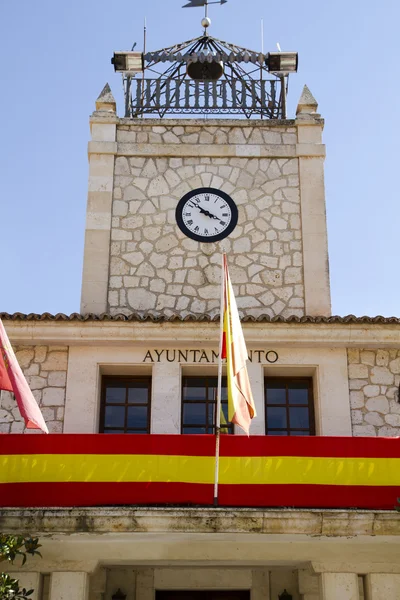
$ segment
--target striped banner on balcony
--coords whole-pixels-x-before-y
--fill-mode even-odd
[[[0,436],[0,506],[25,507],[120,505],[212,505],[215,440],[212,435],[142,435],[66,434],[39,436],[15,434]],[[221,440],[220,479],[220,506],[257,507],[361,508],[393,509],[400,494],[400,440],[391,438],[286,437],[264,436],[245,437],[225,435]]]

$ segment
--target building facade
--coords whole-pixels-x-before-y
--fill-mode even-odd
[[[130,434],[133,449],[140,439],[162,433],[167,456],[168,445],[193,434],[213,434],[218,355],[221,252],[226,252],[249,353],[248,370],[257,411],[250,431],[260,444],[278,436],[282,451],[289,442],[292,453],[311,437],[332,436],[333,456],[347,457],[344,438],[392,438],[400,435],[400,319],[331,316],[325,205],[323,123],[315,99],[305,86],[294,119],[118,118],[114,98],[106,85],[90,118],[89,175],[81,311],[72,315],[1,315],[19,361],[52,434],[72,434],[56,438],[68,455],[80,434]],[[285,501],[262,500],[228,501],[229,507],[189,506],[187,502],[121,501],[58,504],[3,500],[0,521],[3,530],[33,532],[41,537],[43,559],[32,559],[20,574],[22,583],[34,587],[36,600],[109,600],[119,587],[129,600],[208,597],[277,600],[286,588],[294,600],[379,600],[400,598],[400,520],[386,499],[364,509],[336,499],[333,484],[322,504],[312,498],[316,488],[309,487],[309,498],[298,505],[288,489]],[[230,234],[211,244],[187,235],[177,222],[179,201],[192,192],[208,195],[219,191],[229,196],[238,210],[238,220]],[[11,393],[1,392],[0,433],[27,434]],[[400,458],[390,439],[375,455]],[[367,496],[368,480],[360,482],[353,464],[349,484],[358,483]],[[36,457],[38,436],[24,437],[23,447],[30,443]],[[223,432],[238,437],[242,432],[225,422]],[[30,483],[46,483],[45,476],[32,476]],[[202,199],[201,217],[212,219]],[[22,435],[11,437],[18,449]],[[379,484],[389,490],[388,478]],[[343,464],[334,468],[338,478]]]

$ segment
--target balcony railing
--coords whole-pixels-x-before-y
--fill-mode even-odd
[[[0,507],[44,507],[126,505],[213,505],[213,489],[215,438],[210,435],[114,435],[94,434],[32,435],[0,435]],[[384,438],[292,437],[255,436],[248,438],[240,436],[221,436],[219,506],[241,507],[352,508],[393,509],[400,494],[400,445],[398,439]]]
[[[160,79],[134,79],[129,81],[128,95],[130,99],[130,105],[127,116],[137,117],[146,114],[154,114],[162,117],[166,114],[231,114],[242,113],[249,118],[254,115],[263,118],[278,119],[282,117],[281,85],[279,80],[256,80],[252,78],[236,80],[204,81],[195,81],[188,79],[158,78]]]

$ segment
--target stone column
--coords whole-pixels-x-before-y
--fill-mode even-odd
[[[136,580],[136,600],[154,600],[154,569],[142,569],[137,571]]]
[[[50,589],[50,600],[88,600],[88,573],[84,572],[54,572],[51,574]]]
[[[324,166],[325,148],[322,142],[323,121],[316,112],[318,105],[308,88],[305,86],[298,105],[296,123],[298,135],[297,154],[299,161],[300,192],[303,248],[305,311],[307,315],[322,316],[331,316],[330,290],[325,200],[324,179]]]
[[[269,571],[265,569],[256,569],[252,571],[252,581],[251,596],[251,600],[273,600],[270,598]]]
[[[320,577],[321,600],[359,600],[358,575],[353,573],[322,573]]]
[[[105,600],[105,594],[107,582],[107,572],[105,568],[99,568],[96,572],[91,575],[89,579],[89,596],[90,600]]]
[[[257,418],[254,419],[251,424],[251,435],[265,435],[265,402],[264,379],[264,366],[261,364],[247,362],[247,368],[257,414]]]
[[[301,594],[302,600],[320,600],[319,578],[318,575],[312,573],[306,570],[299,570],[298,574],[299,586],[299,593]]]
[[[152,393],[151,416],[151,433],[176,434],[180,434],[181,430],[181,375],[180,364],[175,362],[167,362],[165,363],[155,363],[153,367],[152,376]]]
[[[375,573],[366,575],[366,597],[370,600],[384,600],[393,599],[400,597],[400,574],[378,573]]]
[[[32,600],[39,600],[40,596],[41,576],[39,572],[29,572],[25,571],[16,573],[14,572],[10,573],[10,576],[14,579],[18,579],[19,581],[20,588],[24,588],[27,590],[34,589],[33,594],[28,597]]]
[[[100,314],[107,311],[108,300],[107,295],[108,286],[109,268],[111,221],[113,184],[115,155],[117,151],[116,134],[116,102],[107,83],[96,102],[96,109],[91,118],[91,128],[92,140],[89,144],[89,175],[85,238],[81,304],[81,313],[91,313]]]

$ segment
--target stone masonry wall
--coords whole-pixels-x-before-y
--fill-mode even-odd
[[[68,356],[68,346],[18,346],[14,348],[16,356],[34,396],[38,402],[50,433],[62,433],[63,429],[64,411]],[[37,430],[26,430],[13,395],[9,392],[1,391],[0,396],[0,433],[37,433]]]
[[[246,315],[304,315],[304,293],[298,163],[298,158],[214,157],[172,157],[169,144],[203,144],[252,145],[249,154],[254,154],[255,145],[271,144],[294,149],[296,141],[295,127],[162,126],[119,125],[117,131],[118,148],[135,144],[150,144],[160,150],[153,156],[117,157],[115,161],[108,309],[112,314],[151,310],[170,314],[176,311],[182,315],[189,314],[217,313],[219,305],[220,261],[220,245],[199,243],[185,237],[176,224],[175,211],[177,203],[185,193],[199,187],[213,187],[229,193],[238,206],[239,218],[237,227],[223,243],[223,249],[228,252],[230,271],[239,309]]]
[[[400,436],[400,405],[398,395],[400,380],[400,349],[387,350],[353,349],[348,349],[348,362],[350,397],[352,420],[353,436]]]

